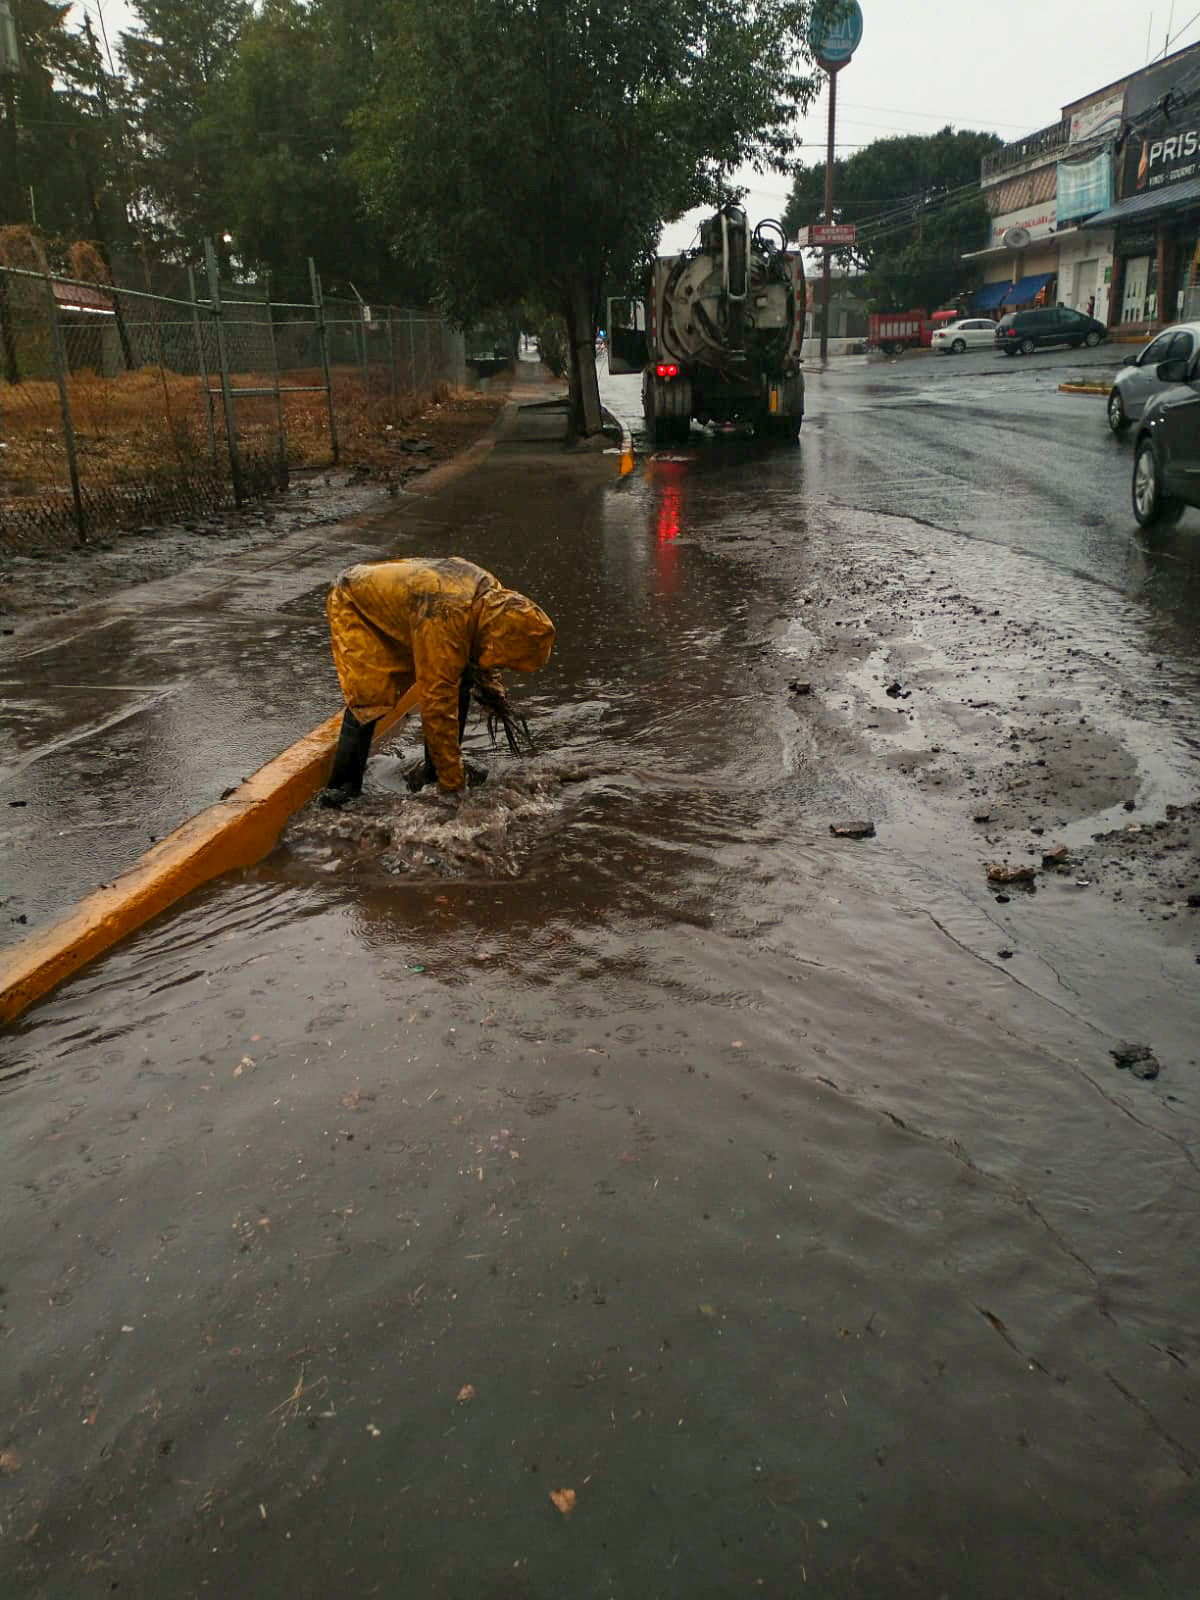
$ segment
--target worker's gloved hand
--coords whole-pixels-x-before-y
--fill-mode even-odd
[[[470,762],[464,762],[464,769],[466,777],[466,789],[475,789],[487,781],[488,774],[487,769]]]

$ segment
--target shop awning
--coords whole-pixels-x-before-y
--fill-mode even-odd
[[[1006,299],[1012,286],[1006,279],[998,283],[987,284],[973,294],[971,301],[971,311],[980,312],[995,308]]]
[[[1043,286],[1054,277],[1055,273],[1045,273],[1024,277],[1009,287],[1001,302],[1012,308],[1019,307],[1034,299]]]
[[[1191,179],[1125,198],[1107,209],[1079,222],[1079,228],[1090,229],[1146,218],[1164,211],[1191,204],[1200,204],[1200,179]]]

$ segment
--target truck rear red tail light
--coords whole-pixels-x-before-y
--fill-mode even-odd
[[[660,378],[672,378],[678,375],[678,366],[675,364],[658,364],[656,367],[656,375]]]

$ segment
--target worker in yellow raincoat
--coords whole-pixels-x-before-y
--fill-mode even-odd
[[[504,701],[498,670],[534,671],[548,662],[555,634],[554,624],[540,607],[477,565],[457,556],[443,559],[415,558],[355,565],[341,575],[326,597],[333,657],[346,708],[329,783],[321,798],[324,805],[339,806],[360,793],[375,723],[416,684],[426,748],[426,769],[444,792],[460,792],[468,782],[459,747],[472,688],[493,704]]]

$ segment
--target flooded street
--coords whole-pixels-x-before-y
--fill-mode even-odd
[[[1190,1594],[1200,1553],[1195,1234],[1198,1217],[1200,512],[1150,540],[1128,513],[1129,447],[1105,430],[1102,404],[1060,395],[1052,359],[999,375],[971,356],[814,372],[798,449],[702,433],[612,479],[533,468],[514,447],[379,529],[380,550],[470,557],[543,604],[559,628],[550,666],[513,686],[538,748],[518,761],[472,720],[463,750],[491,776],[459,804],[404,788],[419,736],[412,724],[371,762],[364,799],[343,813],[301,811],[267,861],[190,898],[36,1006],[0,1040],[6,1240],[0,1277],[0,1570],[6,1593],[36,1596],[268,1594],[656,1600],[822,1596],[843,1600],[1145,1600]],[[312,567],[276,597],[295,625],[272,642],[272,678],[336,700],[328,662],[309,660],[324,591]],[[1110,1053],[1129,1041],[1150,1046],[1161,1075],[1135,1078]],[[606,380],[605,403],[638,427],[637,380]],[[997,888],[987,867],[1032,866],[1031,880]],[[861,818],[873,837],[838,838],[830,825]]]

